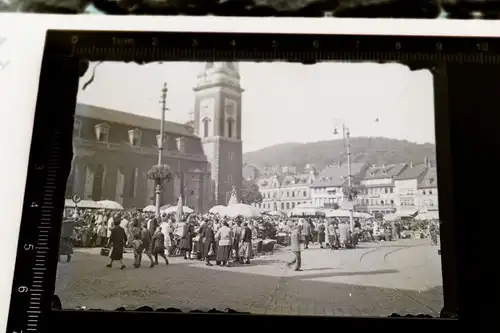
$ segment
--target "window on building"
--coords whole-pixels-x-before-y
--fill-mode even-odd
[[[137,146],[141,145],[142,133],[143,132],[139,129],[133,129],[128,131],[129,139],[129,143],[132,145]]]
[[[138,168],[133,168],[131,173],[130,176],[130,180],[129,193],[129,197],[134,197],[136,196],[136,192],[138,175]]]
[[[233,159],[233,153],[231,152],[229,153],[228,154],[229,160],[232,161]]]
[[[232,175],[228,175],[228,181],[230,181],[231,182],[233,178],[232,179]]]
[[[307,192],[305,191],[303,191],[303,196],[306,197],[307,196]]]
[[[103,123],[95,126],[95,131],[97,141],[108,142],[109,138],[109,125]]]
[[[209,118],[204,118],[202,122],[203,122],[203,137],[207,137],[209,136],[209,132],[210,120]]]
[[[281,210],[282,210],[286,209],[283,207],[285,207],[283,202],[282,204],[281,202]]]
[[[295,208],[296,205],[295,202],[292,202],[292,209]]]
[[[292,191],[292,197],[295,197],[295,191]]]
[[[393,193],[393,188],[390,188],[390,193]]]
[[[394,204],[394,200],[390,200],[390,203],[391,205]]]
[[[227,136],[228,138],[232,138],[234,133],[234,119],[230,118],[228,118],[226,122],[227,122]]]
[[[80,137],[81,135],[82,121],[78,119],[76,119],[74,120],[73,135],[75,137]]]
[[[426,191],[424,190],[422,191],[423,195],[426,195]]]
[[[388,188],[385,188],[385,192],[387,195],[388,192]]]
[[[290,209],[290,203],[287,202],[286,204],[286,208],[287,210]]]
[[[432,195],[433,194],[432,190],[429,190],[429,195]]]

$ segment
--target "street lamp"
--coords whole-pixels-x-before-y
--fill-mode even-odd
[[[352,205],[349,210],[350,212],[350,226],[351,232],[354,231],[354,221],[353,216],[354,210],[354,206],[352,203],[353,199],[352,182],[351,158],[350,141],[350,130],[348,126],[342,123],[342,132],[347,159],[348,176],[347,177],[348,184],[347,185],[347,193],[343,194]],[[333,134],[338,136],[338,131],[335,126]]]
[[[167,88],[167,83],[165,82],[162,89],[162,93],[160,103],[162,104],[161,111],[161,118],[160,131],[158,145],[158,168],[161,168],[162,164],[163,147],[164,135],[164,130],[165,114],[167,110],[166,106]],[[158,178],[156,185],[155,193],[156,195],[156,217],[160,217],[161,202],[161,198],[162,186],[161,182]]]

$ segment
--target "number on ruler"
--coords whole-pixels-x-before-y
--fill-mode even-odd
[[[25,286],[22,286],[18,287],[18,292],[21,293],[25,293],[29,291],[29,288]]]
[[[278,42],[275,40],[272,41],[272,46],[273,48],[277,48],[278,46]]]
[[[31,207],[32,208],[36,208],[39,206],[35,203],[37,202],[32,202]]]
[[[198,40],[196,39],[192,39],[192,47],[196,47],[198,44]]]
[[[489,47],[488,43],[486,42],[482,43],[477,44],[477,49],[482,52],[484,52],[488,51]]]
[[[23,330],[19,330],[21,331],[14,331],[11,333],[23,333]]]
[[[316,40],[314,41],[313,42],[313,47],[315,48],[319,48],[319,42],[320,41]]]
[[[396,50],[400,50],[401,48],[402,47],[400,42],[396,42],[395,46]]]
[[[236,42],[237,41],[233,40],[230,42],[230,46],[231,45],[234,47],[236,47]]]
[[[36,164],[35,167],[36,170],[43,170],[44,169],[44,165],[42,164]]]
[[[152,37],[152,46],[157,46],[158,44],[158,39],[156,37]]]
[[[443,46],[441,42],[437,42],[436,45],[436,51],[441,51],[443,50]]]
[[[29,250],[33,250],[34,248],[33,244],[24,244],[24,250],[29,251]]]

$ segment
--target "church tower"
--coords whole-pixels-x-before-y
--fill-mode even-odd
[[[201,72],[197,77],[197,83],[195,87],[194,126],[195,132],[201,139],[204,151],[210,165],[211,177],[211,205],[227,205],[234,188],[240,201],[241,195],[240,191],[242,183],[242,142],[241,138],[242,120],[242,108],[241,103],[243,90],[240,85],[240,77],[237,63],[225,62],[213,63],[205,63]]]

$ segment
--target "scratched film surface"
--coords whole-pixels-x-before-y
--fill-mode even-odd
[[[443,303],[439,236],[439,214],[434,131],[433,77],[428,70],[411,71],[399,64],[329,63],[310,65],[287,63],[176,62],[142,65],[113,62],[92,63],[79,85],[73,135],[74,157],[66,193],[66,204],[56,285],[56,292],[66,309],[83,308],[113,310],[123,306],[130,309],[145,305],[186,310],[231,309],[251,313],[353,316],[387,316],[393,313],[438,315]]]

